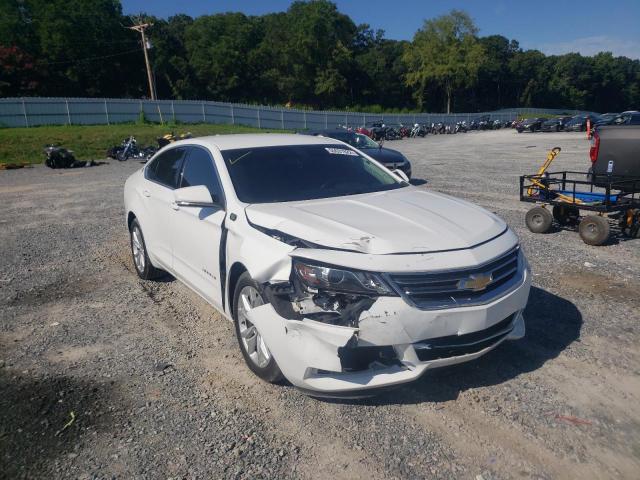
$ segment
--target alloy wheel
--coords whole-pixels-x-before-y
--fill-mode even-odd
[[[132,239],[132,251],[135,265],[138,272],[143,272],[145,267],[145,252],[140,229],[136,226],[132,231],[131,237]]]
[[[249,320],[247,315],[250,310],[264,304],[263,300],[257,289],[251,286],[244,286],[240,292],[238,300],[239,302],[237,310],[239,330],[243,346],[248,356],[255,365],[261,368],[265,368],[271,359],[271,355],[263,339],[257,329]]]

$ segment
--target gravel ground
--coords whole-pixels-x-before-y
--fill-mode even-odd
[[[640,241],[615,238],[602,248],[584,245],[575,231],[559,230],[543,235],[530,234],[522,220],[528,207],[517,200],[517,174],[535,171],[551,146],[563,147],[555,168],[586,170],[588,163],[585,134],[520,134],[504,130],[388,142],[411,158],[419,186],[469,199],[501,215],[519,235],[534,271],[534,284],[526,314],[527,338],[502,345],[476,362],[430,372],[419,381],[376,398],[363,401],[329,402],[310,398],[287,386],[274,386],[256,380],[244,365],[230,324],[177,281],[147,282],[137,280],[130,257],[122,203],[123,182],[140,164],[115,162],[90,169],[54,171],[42,167],[0,172],[2,267],[0,274],[0,478],[12,478],[467,478],[471,479],[526,478],[637,478],[640,470],[640,357],[638,353],[640,309]]]

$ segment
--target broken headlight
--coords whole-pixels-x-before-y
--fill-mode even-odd
[[[307,291],[314,292],[321,290],[344,293],[366,295],[395,295],[395,293],[377,274],[368,272],[346,270],[333,267],[315,265],[303,262],[299,260],[294,260],[293,267],[295,274]]]

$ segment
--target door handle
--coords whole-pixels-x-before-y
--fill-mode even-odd
[[[150,197],[151,195],[150,191],[145,189],[144,191],[143,189],[142,195],[146,197]]]
[[[176,211],[180,209],[179,205],[175,202],[172,202],[171,205],[172,209],[176,210]]]

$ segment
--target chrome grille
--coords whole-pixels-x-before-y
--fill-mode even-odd
[[[521,282],[523,273],[520,263],[519,248],[517,247],[507,253],[481,266],[453,271],[439,272],[425,272],[401,274],[391,273],[386,275],[387,279],[401,296],[411,304],[421,309],[441,309],[468,305],[488,303],[512,289]]]

